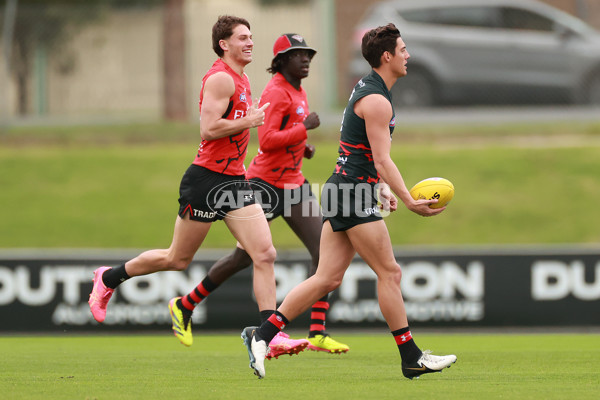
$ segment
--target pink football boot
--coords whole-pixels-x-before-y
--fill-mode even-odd
[[[292,355],[301,352],[310,344],[308,340],[304,339],[295,340],[290,338],[288,335],[280,331],[271,341],[269,344],[269,351],[265,357],[270,360],[273,357],[277,359],[280,355],[287,354]]]
[[[93,288],[92,292],[90,294],[88,303],[89,303],[91,311],[95,320],[101,323],[105,320],[107,304],[115,290],[105,286],[102,280],[102,274],[107,270],[112,268],[108,267],[100,267],[94,271]]]

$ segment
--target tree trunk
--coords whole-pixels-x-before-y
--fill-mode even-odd
[[[185,27],[183,11],[184,0],[165,0],[164,4],[163,37],[163,115],[166,120],[187,120],[186,78],[185,57]]]

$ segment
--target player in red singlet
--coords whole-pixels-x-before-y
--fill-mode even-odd
[[[281,215],[294,232],[306,246],[313,259],[309,274],[315,274],[319,258],[319,243],[322,221],[317,201],[301,171],[303,157],[312,158],[314,147],[306,143],[307,131],[318,127],[320,122],[317,114],[309,111],[306,94],[300,81],[308,76],[310,63],[316,51],[308,46],[303,38],[296,34],[284,34],[277,39],[273,47],[274,57],[269,71],[274,75],[262,93],[261,104],[270,103],[263,125],[258,128],[260,150],[250,164],[246,175],[262,205],[269,222]],[[173,318],[173,330],[182,343],[191,343],[192,334],[190,320],[194,307],[226,280],[239,271],[251,265],[252,260],[243,246],[238,246],[233,253],[223,258],[211,267],[206,278],[188,295],[174,299],[175,307],[170,311]],[[307,340],[292,340],[283,332],[271,341],[268,358],[297,353],[303,345],[313,350],[339,353],[348,351],[349,347],[332,339],[325,331],[326,314],[329,307],[327,294],[314,303],[311,314],[311,323]],[[274,311],[261,312],[261,321],[266,320]]]
[[[252,61],[253,42],[249,23],[244,19],[231,16],[221,16],[214,25],[212,31],[213,49],[219,57],[204,78],[200,98],[200,130],[202,142],[195,160],[185,173],[180,184],[179,214],[176,220],[172,242],[168,249],[150,250],[118,267],[100,267],[94,273],[94,285],[89,302],[93,316],[99,322],[103,322],[106,316],[106,306],[117,286],[131,277],[167,270],[185,270],[192,260],[214,221],[223,220],[235,238],[247,251],[254,263],[254,292],[260,310],[274,310],[276,304],[274,266],[276,253],[272,244],[269,226],[260,205],[255,202],[254,194],[245,177],[244,161],[250,128],[264,124],[266,104],[259,108],[252,103],[249,81],[244,72],[245,66]]]
[[[249,130],[245,129],[237,133],[212,140],[202,139],[198,152],[193,164],[201,166],[213,171],[228,175],[245,175],[245,169],[244,162],[247,151],[247,146],[249,139]],[[226,111],[222,118],[230,120],[235,120],[246,114],[251,104],[252,99],[249,80],[246,74],[240,75],[221,59],[219,58],[203,78],[202,82],[203,88],[209,78],[219,72],[224,72],[233,78],[235,90],[228,103]],[[201,114],[204,97],[204,90],[200,93],[199,108]]]

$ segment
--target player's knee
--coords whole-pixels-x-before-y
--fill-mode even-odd
[[[390,268],[389,275],[389,279],[393,281],[395,284],[400,285],[400,284],[402,277],[402,272],[401,267],[397,264],[396,264]]]
[[[275,261],[276,257],[276,250],[272,244],[255,253],[255,255],[251,258],[254,262],[255,266],[260,265],[260,266],[267,265],[273,265]]]
[[[328,279],[322,281],[322,284],[324,288],[322,292],[327,293],[331,292],[336,289],[341,285],[343,277],[328,277]]]
[[[272,244],[269,249],[265,252],[265,259],[268,260],[269,264],[273,264],[275,262],[277,254],[275,247]]]

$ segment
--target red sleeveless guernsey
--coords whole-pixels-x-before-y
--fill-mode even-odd
[[[193,164],[201,166],[213,171],[227,175],[245,175],[245,169],[244,162],[247,151],[247,147],[249,140],[249,128],[229,136],[213,140],[202,140]],[[251,106],[252,100],[249,80],[245,73],[241,76],[238,74],[221,59],[218,59],[202,79],[202,87],[209,76],[222,71],[227,73],[233,78],[235,85],[235,91],[229,102],[228,108],[222,118],[232,120],[244,117]],[[203,99],[203,91],[200,92],[199,109],[201,112]]]
[[[305,180],[301,170],[307,135],[307,131],[303,123],[309,113],[306,93],[302,87],[298,91],[286,80],[282,74],[276,73],[262,92],[259,107],[270,101],[270,105],[265,111],[264,125],[258,127],[259,151],[250,164],[246,175],[248,179],[257,177],[279,188],[285,188],[287,184],[296,187],[302,185]]]

